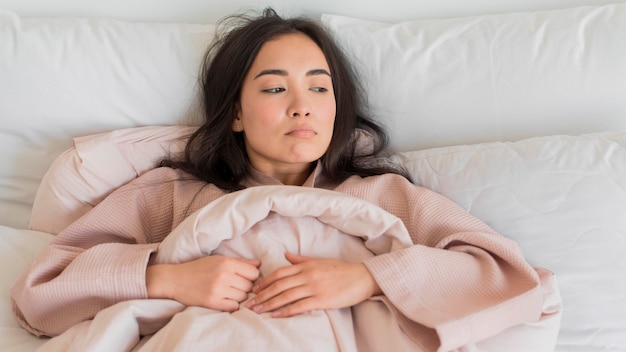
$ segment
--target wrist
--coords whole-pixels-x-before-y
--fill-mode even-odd
[[[160,299],[164,299],[171,298],[169,291],[167,287],[167,274],[168,266],[161,264],[157,264],[155,265],[149,265],[146,270],[146,287],[148,298]]]
[[[362,266],[365,270],[366,275],[369,281],[368,283],[369,285],[370,290],[369,292],[371,297],[382,295],[383,295],[382,289],[380,287],[372,274],[367,267],[367,266],[362,263],[361,264]]]

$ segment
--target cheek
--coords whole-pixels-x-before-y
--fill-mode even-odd
[[[263,127],[268,125],[275,118],[276,114],[276,105],[261,101],[252,99],[251,99],[242,105],[241,112],[241,117],[245,126],[259,126]]]
[[[331,130],[332,130],[336,116],[336,107],[334,99],[333,98],[332,102],[325,104],[322,112],[322,116],[324,116],[324,120]]]

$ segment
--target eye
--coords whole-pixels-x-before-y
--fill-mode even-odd
[[[323,93],[328,91],[328,89],[323,87],[314,87],[310,89],[315,92]]]
[[[280,87],[277,87],[273,88],[263,89],[262,92],[267,93],[278,93],[286,91],[285,90],[285,89]]]

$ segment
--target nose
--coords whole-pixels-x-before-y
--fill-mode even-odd
[[[311,113],[311,108],[309,103],[306,98],[305,94],[299,93],[294,93],[288,109],[288,116],[295,118],[296,117],[309,117]]]

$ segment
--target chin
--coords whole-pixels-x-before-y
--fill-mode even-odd
[[[320,159],[325,153],[326,149],[321,151],[316,149],[317,150],[308,149],[304,151],[304,147],[302,150],[298,150],[294,151],[293,155],[292,160],[297,163],[303,163],[307,162],[311,163],[316,161]]]

